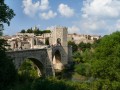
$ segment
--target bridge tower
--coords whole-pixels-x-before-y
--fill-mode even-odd
[[[66,27],[55,27],[52,33],[53,39],[53,44],[58,45],[64,46],[68,46],[67,43],[67,36],[68,32]]]
[[[66,27],[55,27],[52,33],[52,40],[53,46],[55,46],[53,49],[53,54],[54,52],[53,59],[53,64],[55,69],[57,69],[62,70],[64,66],[68,64],[68,51],[67,36],[68,32]],[[55,58],[54,56],[55,54]]]

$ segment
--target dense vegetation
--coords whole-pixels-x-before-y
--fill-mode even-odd
[[[15,82],[17,78],[17,73],[14,66],[12,62],[12,58],[11,60],[10,57],[7,56],[5,52],[6,51],[5,47],[7,44],[5,40],[1,39],[0,40],[0,90],[6,90],[11,86],[13,85],[13,82]]]
[[[20,34],[21,33],[34,33],[36,35],[40,35],[46,33],[51,33],[51,31],[49,30],[44,30],[34,29],[34,31],[31,27],[31,29],[23,30],[25,29],[21,30]]]
[[[23,63],[18,70],[18,74],[21,80],[21,81],[28,80],[32,80],[38,78],[38,73],[37,68],[34,64],[33,62],[28,59],[26,59]]]
[[[0,38],[0,90],[8,90],[13,84],[13,82],[15,82],[17,77],[17,73],[14,66],[12,62],[12,59],[6,55],[5,51],[7,50],[5,48],[7,45],[6,41]],[[8,8],[10,7],[8,6],[4,3],[4,0],[0,0],[0,22],[3,26],[3,23],[8,23],[6,24],[10,25],[10,21],[15,15],[12,9]],[[2,35],[2,31],[0,29],[0,35]]]
[[[93,82],[98,82],[96,83],[100,85],[96,87],[101,89],[108,90],[119,90],[120,88],[120,32],[114,32],[113,34],[105,36],[95,45],[93,46],[96,46],[92,52],[90,51],[88,51],[88,53],[92,54],[92,58],[90,54],[89,58],[86,54],[84,58],[83,56],[84,62],[83,64],[82,62],[77,65],[76,64],[75,70],[78,74],[88,77],[92,77],[93,79],[92,83]]]
[[[4,23],[8,23],[6,24],[10,25],[10,21],[15,15],[13,10],[8,7],[10,6],[7,6],[4,2],[4,0],[0,0],[0,22]]]
[[[34,81],[31,88],[33,90],[89,90],[89,85],[85,83],[80,83],[82,84],[78,83],[64,80],[59,80],[55,78],[52,78],[48,77],[50,78],[47,78],[43,79],[45,78],[40,78]]]

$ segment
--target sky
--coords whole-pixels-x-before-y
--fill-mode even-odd
[[[119,32],[120,28],[120,0],[5,0],[5,3],[12,9],[13,9],[16,15],[11,21],[10,26],[5,25],[4,35],[13,35],[19,32],[23,29],[27,29],[35,26],[42,30],[51,29],[56,26],[64,26],[68,28],[68,32],[71,33],[83,34],[98,35],[103,35],[110,34],[118,30]]]

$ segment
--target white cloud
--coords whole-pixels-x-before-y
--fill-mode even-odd
[[[72,17],[74,14],[74,9],[70,8],[69,6],[64,4],[60,4],[58,8],[59,13],[63,16],[68,17]]]
[[[118,19],[115,25],[116,29],[119,30],[120,30],[120,19]]]
[[[41,2],[40,9],[43,10],[47,10],[49,7],[49,1],[47,0],[41,0]]]
[[[84,8],[83,6],[82,10],[84,14],[83,15],[84,17],[89,16],[100,17],[98,18],[102,17],[103,19],[103,17],[108,18],[115,18],[120,16],[120,1],[118,0],[103,0],[105,1],[101,0],[85,0],[84,4]]]
[[[47,27],[46,30],[50,30],[53,31],[54,30],[56,26],[49,26],[51,27]]]
[[[103,34],[103,29],[105,34],[106,30],[106,29],[108,29],[108,27],[107,23],[103,20],[98,20],[100,21],[92,19],[86,20],[83,19],[80,23],[80,27],[83,31],[82,32],[89,34],[101,34],[99,35]]]
[[[23,10],[26,15],[30,16],[34,16],[38,10],[39,8],[40,2],[38,0],[37,2],[33,4],[32,1],[33,0],[23,0],[23,7],[24,9]]]
[[[82,22],[81,25],[82,28],[83,26],[85,30],[89,30],[88,29],[95,31],[98,29],[101,29],[105,27],[106,25],[105,21],[104,20],[98,21],[99,20],[94,20],[90,19],[92,20],[87,20]]]
[[[38,12],[41,10],[43,11],[48,9],[49,8],[49,4],[48,0],[42,0],[34,2],[35,3],[31,2],[34,0],[24,0],[22,1],[23,5],[23,10],[25,14],[32,17]],[[41,2],[40,3],[40,1],[41,1]]]
[[[107,23],[103,20],[99,21],[95,20],[90,19],[92,20],[86,20],[88,19],[84,20],[86,19],[82,19],[79,21],[77,21],[73,23],[73,26],[77,27],[79,29],[75,30],[74,29],[72,30],[74,33],[89,34],[94,35],[94,34],[101,35],[105,34],[107,32],[108,28],[108,27]],[[73,31],[73,30],[74,30],[75,31]]]
[[[117,28],[120,28],[120,27],[119,27],[120,23],[118,19],[120,18],[120,0],[103,0],[105,1],[101,0],[84,0],[83,6],[81,10],[82,11],[81,20],[76,23],[79,23],[79,28],[80,28],[82,32],[89,34],[89,33],[92,34],[98,34],[103,35],[111,33],[117,29]]]
[[[68,27],[68,33],[71,33],[69,34],[74,33],[79,33],[80,31],[79,27],[78,27],[74,25],[72,27]]]
[[[48,13],[40,13],[40,15],[39,16],[43,19],[47,20],[51,18],[54,18],[57,14],[58,13],[51,11],[53,10],[49,10]]]

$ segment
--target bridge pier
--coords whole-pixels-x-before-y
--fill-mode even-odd
[[[55,71],[53,67],[52,58],[52,50],[53,49],[49,48],[47,50],[48,55],[46,65],[46,76],[55,76]]]

